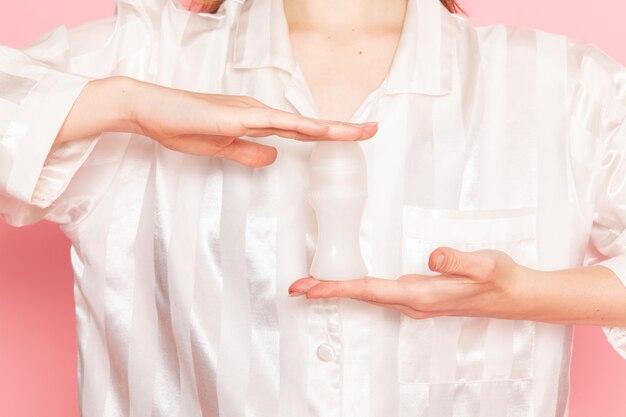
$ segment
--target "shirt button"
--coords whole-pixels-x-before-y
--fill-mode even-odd
[[[335,353],[333,349],[330,345],[326,344],[322,344],[318,346],[317,353],[318,358],[322,361],[327,362],[332,361],[335,357]]]

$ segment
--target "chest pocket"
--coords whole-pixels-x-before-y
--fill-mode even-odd
[[[402,314],[399,329],[397,372],[401,398],[401,415],[423,415],[434,404],[471,404],[478,405],[487,398],[493,398],[495,408],[498,403],[506,404],[512,396],[517,396],[517,404],[530,404],[529,396],[532,371],[535,327],[533,322],[494,319],[477,317],[438,317],[418,321]],[[435,275],[427,266],[430,253],[438,247],[445,246],[464,251],[487,249],[500,250],[508,254],[518,263],[533,268],[537,262],[536,208],[470,211],[427,209],[406,204],[403,208],[402,249],[402,273]]]

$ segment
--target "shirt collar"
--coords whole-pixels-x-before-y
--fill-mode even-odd
[[[399,93],[413,93],[433,95],[444,95],[451,91],[453,56],[455,51],[454,38],[454,16],[437,0],[408,0],[404,23],[398,46],[388,75],[384,83],[384,92],[388,94]],[[244,0],[236,25],[233,63],[235,68],[277,67],[293,74],[297,66],[292,52],[287,23],[283,7],[283,0]]]

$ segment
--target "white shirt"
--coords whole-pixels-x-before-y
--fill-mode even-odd
[[[334,417],[443,417],[566,416],[572,327],[524,321],[453,317],[415,320],[396,312],[349,299],[310,300],[286,297],[291,282],[308,274],[316,239],[315,216],[307,201],[309,143],[272,137],[252,139],[278,147],[278,158],[272,166],[254,169],[214,157],[189,156],[166,149],[147,137],[114,132],[49,148],[76,97],[89,79],[122,74],[163,85],[201,92],[252,96],[271,106],[314,117],[318,113],[292,52],[281,0],[227,0],[215,14],[187,12],[173,0],[118,0],[116,15],[69,30],[61,25],[24,50],[0,47],[0,211],[5,220],[17,226],[44,218],[58,223],[72,241],[79,356],[80,407],[83,417],[305,416]],[[520,264],[546,271],[602,262],[626,282],[626,70],[594,47],[576,43],[563,36],[501,25],[475,27],[464,17],[448,13],[436,0],[409,0],[401,41],[386,81],[363,102],[351,121],[380,121],[376,137],[361,143],[368,166],[368,197],[361,228],[361,245],[370,276],[392,279],[407,273],[428,273],[427,254],[443,244],[465,250],[493,248],[508,252]],[[626,357],[626,328],[605,328],[609,341]]]

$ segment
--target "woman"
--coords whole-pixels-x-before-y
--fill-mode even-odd
[[[502,26],[476,27],[435,0],[352,1],[292,0],[226,0],[213,12],[191,13],[172,0],[118,0],[117,16],[67,31],[61,27],[23,51],[2,48],[2,197],[0,211],[10,224],[21,225],[43,218],[58,222],[72,242],[79,346],[80,404],[83,416],[449,416],[566,416],[571,323],[601,324],[618,352],[626,356],[626,273],[624,155],[626,103],[623,68],[596,49],[554,34]],[[307,201],[308,179],[307,163],[314,140],[359,140],[367,159],[369,195],[362,222],[361,242],[369,277],[348,282],[323,282],[307,277],[316,238],[315,219]],[[379,121],[379,128],[324,121],[321,128],[315,120]]]

